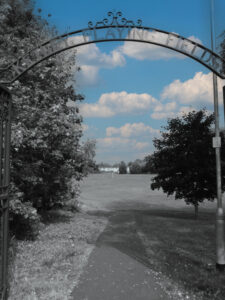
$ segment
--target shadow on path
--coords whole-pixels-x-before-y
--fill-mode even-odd
[[[131,211],[119,211],[108,213],[99,211],[90,213],[93,215],[108,215],[109,222],[103,233],[99,237],[96,243],[96,247],[90,257],[87,265],[81,277],[78,285],[72,292],[72,299],[81,300],[138,300],[158,300],[160,299],[167,300],[171,299],[159,285],[153,273],[149,267],[147,254],[144,246],[139,237],[136,217],[139,212]]]
[[[117,208],[121,207],[118,202],[118,205],[114,206],[114,211],[109,212],[101,211],[90,212],[91,215],[102,216],[108,217],[109,222],[103,233],[99,237],[96,243],[97,247],[107,246],[112,247],[129,256],[146,266],[150,268],[151,266],[147,252],[146,247],[142,242],[139,235],[144,231],[145,223],[146,218],[152,217],[161,220],[162,228],[167,226],[170,219],[184,222],[186,221],[195,223],[195,218],[193,209],[181,210],[174,210],[170,208],[159,209],[155,207],[150,210],[148,206],[146,211],[143,206],[140,210],[135,209],[125,210],[127,209],[118,210]],[[210,211],[201,211],[198,220],[203,222],[211,219],[214,220],[214,213]]]

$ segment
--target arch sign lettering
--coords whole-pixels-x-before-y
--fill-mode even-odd
[[[109,17],[97,22],[94,26],[93,22],[88,22],[88,27],[80,30],[74,31],[58,36],[47,41],[27,53],[22,57],[19,58],[10,65],[0,71],[1,72],[5,81],[0,83],[5,84],[11,84],[26,72],[36,65],[52,56],[67,50],[89,44],[93,43],[117,41],[128,41],[151,44],[167,48],[183,54],[199,62],[221,78],[225,80],[225,74],[223,70],[225,65],[225,60],[216,53],[193,40],[186,38],[175,33],[165,31],[143,26],[141,20],[137,20],[137,22],[131,21],[123,17],[121,12],[114,13],[112,12],[108,12],[108,16]]]

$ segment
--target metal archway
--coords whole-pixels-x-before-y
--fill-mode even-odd
[[[82,29],[63,34],[47,41],[36,47],[9,65],[0,68],[1,79],[0,84],[0,216],[1,220],[0,231],[0,240],[1,244],[0,257],[0,265],[1,269],[0,278],[0,299],[3,300],[7,298],[7,274],[8,252],[8,220],[9,202],[8,198],[9,176],[9,158],[10,144],[11,122],[11,97],[10,93],[4,86],[10,85],[31,69],[50,57],[70,49],[94,43],[120,41],[127,41],[157,45],[180,53],[191,58],[206,67],[219,77],[225,80],[225,60],[216,53],[197,42],[174,33],[149,27],[143,26],[140,19],[136,23],[123,17],[121,12],[113,13],[108,11],[108,17],[96,23],[89,22],[87,28]],[[219,149],[218,140],[215,140],[215,147]],[[223,253],[222,264],[225,264],[224,257],[224,249],[222,249]],[[223,228],[223,216],[221,215],[221,225]]]
[[[206,67],[221,78],[225,80],[225,75],[224,71],[225,61],[221,56],[197,42],[174,33],[149,27],[142,26],[142,21],[138,20],[136,23],[125,18],[123,18],[121,12],[114,13],[108,12],[108,18],[98,21],[94,26],[92,22],[88,22],[88,27],[86,28],[64,34],[51,39],[36,47],[24,55],[16,60],[10,65],[0,69],[1,78],[5,78],[0,83],[7,85],[9,85],[19,78],[28,71],[38,64],[52,56],[71,49],[94,43],[121,41],[126,41],[151,44],[163,47],[180,53],[193,59]]]

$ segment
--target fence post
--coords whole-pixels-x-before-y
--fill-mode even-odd
[[[7,283],[8,267],[8,251],[9,229],[9,200],[8,196],[9,192],[9,182],[10,160],[10,150],[11,128],[11,94],[7,89],[0,85],[0,216],[1,220],[0,225],[0,240],[1,244],[0,255],[0,266],[1,270],[0,275],[0,294],[1,300],[7,300],[8,281]]]

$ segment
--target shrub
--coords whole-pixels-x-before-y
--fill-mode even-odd
[[[15,186],[11,192],[11,193],[9,209],[9,216],[10,230],[11,234],[15,236],[18,239],[35,239],[35,238],[38,234],[40,223],[40,217],[37,213],[37,210],[33,207],[32,206],[31,202],[22,202],[23,198],[23,194],[16,189],[16,187]]]

